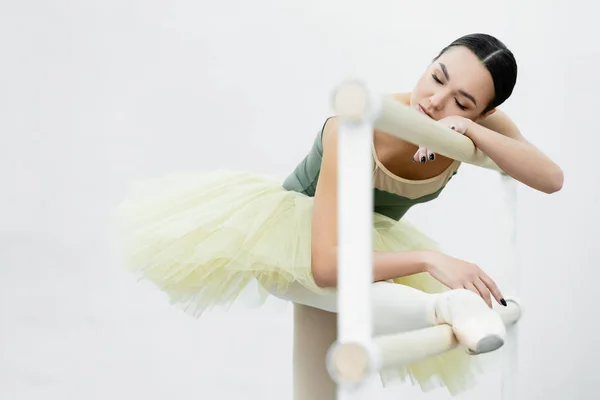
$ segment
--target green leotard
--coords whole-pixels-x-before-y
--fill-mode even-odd
[[[432,178],[424,180],[411,180],[399,177],[391,173],[378,159],[373,146],[374,212],[384,215],[395,220],[402,218],[410,208],[416,204],[428,202],[438,197],[447,183],[457,172],[461,162],[455,161],[442,173]],[[319,176],[323,152],[322,141],[323,127],[315,139],[310,151],[283,183],[285,189],[299,192],[309,196],[314,196]]]

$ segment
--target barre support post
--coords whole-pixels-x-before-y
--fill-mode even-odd
[[[372,231],[373,213],[372,150],[374,129],[390,134],[450,158],[503,173],[501,169],[472,143],[469,138],[439,124],[389,96],[373,96],[362,82],[348,79],[335,88],[333,95],[333,107],[339,119],[338,178],[338,337],[329,349],[326,360],[328,372],[338,386],[337,395],[338,400],[365,400],[371,397],[365,389],[365,382],[374,374],[385,368],[400,366],[451,350],[459,345],[450,325],[446,324],[404,333],[373,337],[371,292],[373,280],[373,254]],[[508,306],[497,310],[507,327],[516,324],[521,317],[521,307],[516,299],[506,298]]]
[[[337,283],[338,291],[338,339],[328,352],[327,363],[328,370],[338,386],[338,399],[358,400],[369,398],[363,384],[371,374],[379,369],[372,341],[371,289],[373,281],[372,211],[373,207],[371,166],[372,158],[373,124],[381,108],[377,98],[371,95],[363,83],[355,80],[349,80],[340,84],[333,93],[333,104],[335,112],[340,121],[338,136],[338,156],[339,160],[338,175],[338,275]]]

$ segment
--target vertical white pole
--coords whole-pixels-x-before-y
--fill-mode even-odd
[[[516,181],[511,177],[507,175],[500,175],[504,188],[506,205],[508,209],[510,217],[510,253],[509,262],[507,266],[507,277],[509,284],[508,290],[517,297],[519,280],[517,249],[517,194],[518,186]],[[507,330],[507,335],[505,344],[503,350],[503,364],[501,396],[502,400],[515,400],[517,397],[518,337],[519,322],[510,326]]]
[[[359,345],[358,350],[369,350],[372,337],[371,290],[373,281],[372,224],[373,197],[372,168],[372,154],[373,126],[368,92],[364,86],[357,82],[346,82],[338,87],[334,98],[336,111],[340,117],[338,159],[338,245],[338,340],[338,344],[355,343]],[[338,385],[337,400],[350,400],[369,399],[366,385],[350,388]],[[365,370],[351,364],[369,361],[363,357],[344,359],[344,372],[351,376],[353,369]]]
[[[338,325],[339,333],[338,338],[341,342],[354,341],[365,342],[371,339],[370,291],[372,282],[372,231],[372,216],[371,149],[371,128],[367,123],[355,124],[345,122],[340,125],[339,140],[339,160],[340,164],[338,180],[339,248],[338,294],[339,308]]]

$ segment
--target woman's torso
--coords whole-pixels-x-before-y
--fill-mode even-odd
[[[461,164],[457,161],[437,155],[434,161],[420,163],[413,161],[413,155],[419,150],[417,146],[382,132],[374,131],[374,136],[372,149],[373,161],[374,211],[387,216],[398,221],[413,205],[430,201],[438,197],[447,183],[457,171]],[[320,170],[320,166],[323,153],[321,129],[314,142],[310,152],[287,178],[282,185],[288,190],[294,190],[310,196],[314,196]],[[399,100],[408,103],[409,94],[396,95]]]

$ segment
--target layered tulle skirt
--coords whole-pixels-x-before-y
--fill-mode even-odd
[[[293,281],[318,294],[328,291],[314,284],[311,273],[311,221],[313,198],[297,192],[284,189],[280,179],[247,171],[216,171],[207,173],[176,174],[137,183],[117,210],[117,219],[126,267],[141,278],[150,281],[168,295],[172,303],[181,306],[189,315],[197,316],[214,306],[229,306],[240,300],[240,295],[251,283],[258,282],[258,288],[267,287],[284,292]],[[444,385],[452,394],[460,393],[473,385],[473,373],[479,369],[476,358],[468,355],[461,349],[456,349],[382,374],[385,383],[395,379],[408,380],[420,385],[424,391]],[[373,246],[375,251],[400,251],[412,249],[438,249],[437,244],[409,223],[402,221],[398,222],[382,215],[373,213]],[[429,293],[437,293],[448,289],[426,273],[392,280],[398,284],[407,285]],[[259,289],[256,300],[263,301],[268,297],[268,291]]]

